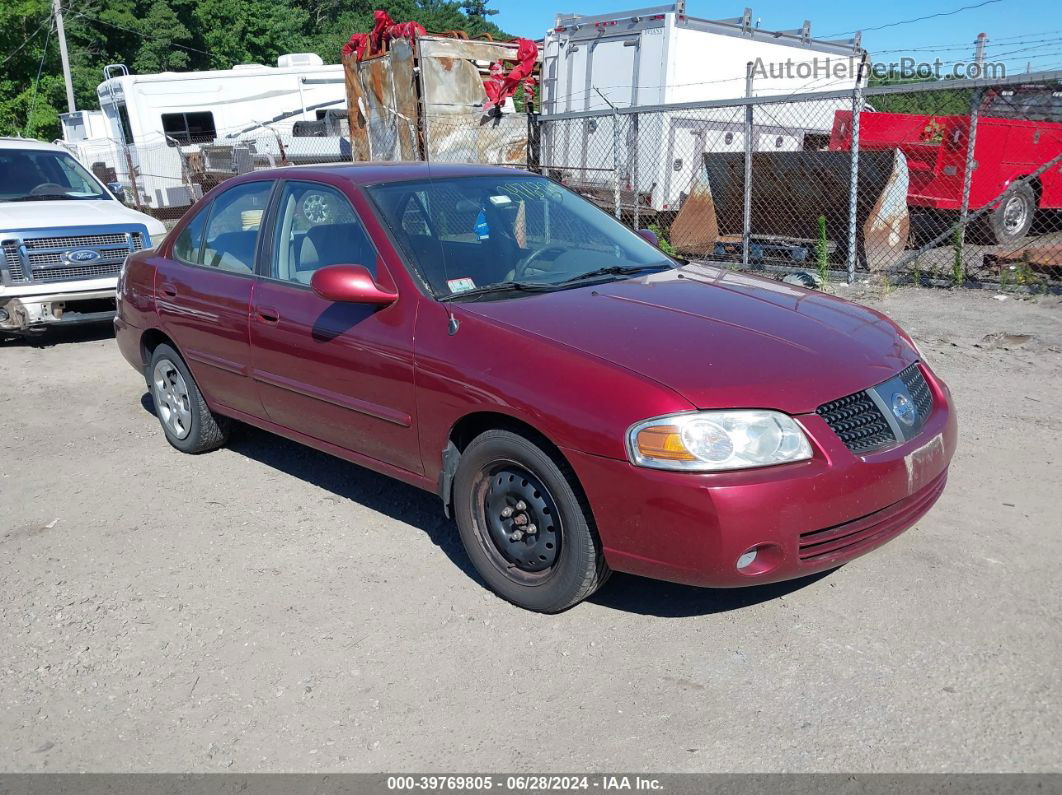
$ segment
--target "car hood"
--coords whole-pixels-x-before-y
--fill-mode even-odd
[[[0,202],[0,231],[25,231],[58,228],[72,228],[90,226],[141,224],[146,227],[154,242],[158,242],[165,230],[162,223],[115,200],[58,200],[54,201]]]
[[[812,412],[822,404],[884,381],[918,358],[916,352],[894,323],[874,310],[813,291],[710,266],[692,265],[680,269],[589,287],[532,295],[520,299],[462,304],[462,308],[488,320],[528,332],[618,365],[673,389],[697,408],[771,408],[795,414]]]

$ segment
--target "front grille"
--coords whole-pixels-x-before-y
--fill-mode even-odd
[[[862,391],[822,405],[816,411],[839,437],[850,451],[859,454],[877,450],[892,445],[897,441],[889,424],[875,403],[865,391]]]
[[[97,263],[90,265],[48,268],[47,270],[34,272],[34,281],[39,282],[53,282],[117,276],[121,267],[121,262],[116,263]]]
[[[81,248],[95,248],[103,246],[125,246],[127,241],[126,233],[106,233],[100,234],[54,237],[30,238],[23,240],[27,250],[61,248],[70,250]]]
[[[145,240],[141,232],[132,231],[128,233],[122,232],[61,236],[34,237],[5,241],[3,245],[4,262],[12,283],[24,283],[30,280],[41,283],[112,277],[116,276],[129,253],[143,249]],[[84,264],[67,262],[64,256],[67,252],[78,249],[92,249],[101,255],[100,259]]]
[[[929,415],[933,401],[932,394],[920,367],[915,362],[898,375],[908,390],[916,406],[919,425]]]
[[[14,241],[4,241],[3,246],[4,258],[5,266],[9,273],[11,281],[14,283],[24,282],[26,278],[23,272],[18,250],[18,244]]]
[[[945,487],[947,475],[946,470],[916,493],[880,510],[851,521],[830,527],[800,534],[798,546],[798,557],[802,562],[817,563],[834,558],[848,558],[875,545],[882,543],[910,526],[930,509]]]

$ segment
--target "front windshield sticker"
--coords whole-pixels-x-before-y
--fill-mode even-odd
[[[454,294],[468,291],[475,288],[475,284],[472,278],[466,277],[451,279],[447,281],[447,286],[451,293]]]
[[[490,201],[495,205],[503,205],[511,203],[512,199],[505,195],[494,195],[489,197]]]

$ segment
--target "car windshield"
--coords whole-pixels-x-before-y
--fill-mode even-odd
[[[368,190],[412,265],[441,301],[520,297],[535,291],[564,289],[611,278],[625,278],[643,272],[674,267],[676,263],[657,248],[582,197],[546,178],[516,173],[467,177],[449,177],[376,185]]]
[[[67,153],[43,150],[25,149],[0,149],[0,202],[71,200],[103,200],[112,198],[82,165]]]

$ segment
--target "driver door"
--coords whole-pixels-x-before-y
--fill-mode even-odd
[[[311,290],[310,281],[315,271],[330,265],[355,264],[366,266],[382,286],[396,287],[349,199],[335,186],[309,181],[287,181],[281,187],[271,221],[269,252],[253,297],[251,317],[252,374],[268,418],[280,426],[412,472],[422,472],[415,420],[413,373],[413,342],[414,296],[400,297],[393,305],[382,307],[326,301]]]

